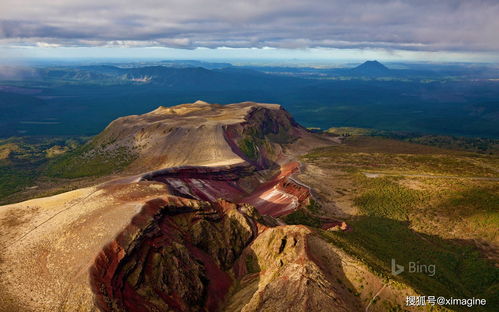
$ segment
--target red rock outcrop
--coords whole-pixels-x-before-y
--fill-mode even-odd
[[[90,277],[92,288],[96,296],[96,305],[103,311],[151,311],[172,309],[176,311],[216,311],[224,301],[234,279],[230,273],[231,268],[242,252],[265,226],[257,223],[260,218],[254,207],[264,215],[279,216],[290,212],[302,205],[310,195],[308,188],[292,180],[290,176],[300,168],[297,162],[284,165],[278,174],[249,194],[237,185],[240,179],[252,174],[255,169],[249,165],[206,167],[185,166],[154,171],[143,176],[141,180],[146,180],[164,183],[167,187],[169,195],[147,202],[124,230],[101,251],[91,269]]]
[[[131,224],[113,241],[109,243],[97,257],[90,274],[92,288],[96,296],[96,305],[103,311],[154,311],[158,310],[193,311],[216,311],[224,299],[233,281],[228,272],[243,250],[257,235],[254,220],[245,213],[255,214],[251,207],[233,204],[226,201],[207,202],[175,197],[167,197],[147,202],[138,215],[134,217]]]
[[[305,203],[307,202],[310,196],[310,190],[305,186],[297,182],[290,177],[299,170],[299,162],[289,162],[281,167],[279,173],[268,181],[264,183],[248,196],[242,199],[241,202],[247,203],[256,207],[261,214],[276,217],[282,216],[288,214],[301,207]]]

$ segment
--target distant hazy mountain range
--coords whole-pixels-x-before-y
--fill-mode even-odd
[[[499,137],[499,131],[496,126],[499,119],[497,100],[499,96],[498,73],[494,68],[481,65],[415,65],[391,64],[389,68],[376,61],[369,61],[359,65],[346,68],[248,66],[233,66],[227,63],[209,63],[194,61],[164,61],[149,63],[100,64],[81,66],[39,66],[5,70],[0,78],[0,133],[2,137],[33,135],[94,135],[100,131],[112,120],[123,115],[144,113],[160,105],[169,106],[195,101],[199,99],[221,104],[251,100],[261,102],[281,104],[292,113],[299,122],[306,126],[326,129],[335,126],[349,126],[424,133]]]

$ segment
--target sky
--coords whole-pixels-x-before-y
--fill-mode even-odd
[[[499,0],[374,0],[370,1],[336,0],[132,0],[0,0],[0,58],[8,59],[23,58],[100,58],[231,59],[311,59],[352,60],[356,59],[499,62]]]

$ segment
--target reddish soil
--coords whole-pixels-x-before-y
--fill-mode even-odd
[[[269,215],[275,217],[283,216],[292,212],[300,207],[310,197],[310,192],[308,188],[293,181],[290,177],[299,170],[299,162],[291,162],[282,166],[279,174],[256,189],[252,194],[241,200],[241,202],[253,205],[263,215]]]

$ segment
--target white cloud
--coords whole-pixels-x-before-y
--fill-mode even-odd
[[[499,1],[489,0],[442,0],[438,1],[388,0],[363,1],[349,0],[230,0],[144,0],[140,1],[118,0],[1,0],[0,5],[0,39],[3,44],[61,45],[66,46],[115,46],[130,47],[159,46],[179,48],[216,47],[246,48],[251,47],[269,47],[295,49],[318,47],[343,48],[375,48],[432,51],[499,51]]]

